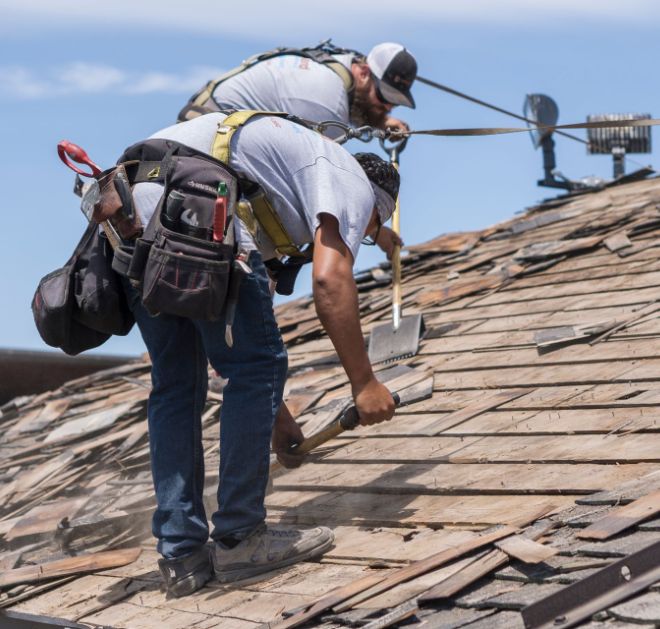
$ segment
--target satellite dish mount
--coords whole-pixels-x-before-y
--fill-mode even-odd
[[[543,151],[543,157],[544,179],[537,181],[538,185],[569,190],[581,189],[585,187],[581,182],[572,181],[565,177],[557,170],[554,148],[555,144],[552,130],[538,128],[538,126],[545,127],[553,127],[558,123],[559,111],[556,102],[548,96],[543,94],[528,94],[524,103],[524,115],[527,120],[533,145],[537,150],[540,146]]]

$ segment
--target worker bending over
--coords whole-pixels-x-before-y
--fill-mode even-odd
[[[145,306],[147,286],[141,293],[126,281],[127,297],[152,361],[152,386],[148,408],[150,450],[157,507],[153,519],[153,531],[163,558],[158,562],[169,594],[179,597],[196,591],[214,575],[221,582],[240,580],[324,553],[333,543],[333,533],[323,526],[308,530],[266,525],[264,500],[269,471],[270,442],[282,453],[303,438],[299,427],[281,407],[288,357],[274,316],[265,262],[274,255],[274,242],[267,233],[255,240],[255,230],[234,216],[226,239],[235,238],[238,255],[250,267],[240,287],[230,337],[223,322],[166,314],[151,317]],[[312,266],[314,303],[319,317],[345,369],[362,425],[391,420],[395,406],[391,394],[375,377],[366,352],[361,330],[353,264],[362,240],[392,216],[399,185],[398,172],[385,161],[370,153],[352,156],[341,146],[284,116],[244,115],[226,147],[226,162],[240,178],[260,187],[294,247],[313,244]],[[209,531],[203,502],[204,474],[201,420],[207,393],[207,363],[229,382],[224,390],[220,421],[220,462],[217,509],[212,516],[212,547],[207,546]],[[147,143],[162,143],[172,153],[180,143],[204,155],[214,154],[219,132],[226,133],[231,120],[222,113],[210,113],[157,132]],[[134,189],[134,203],[143,224],[148,225],[163,193],[163,182],[139,180]],[[152,169],[145,177],[175,177],[164,167]],[[186,184],[204,190],[193,173],[185,178]]]

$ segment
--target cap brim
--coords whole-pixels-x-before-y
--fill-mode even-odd
[[[381,80],[378,80],[378,85],[380,92],[385,100],[393,105],[409,107],[410,108],[415,109],[416,105],[410,90],[403,91],[398,90]]]

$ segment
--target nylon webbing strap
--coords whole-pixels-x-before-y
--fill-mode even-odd
[[[193,99],[192,104],[196,106],[204,107],[207,106],[208,101],[212,99],[212,95],[218,85],[223,82],[241,73],[257,61],[247,60],[243,64],[208,82],[199,94]]]
[[[348,68],[347,68],[341,63],[337,61],[329,61],[324,63],[327,67],[335,72],[339,76],[343,83],[346,91],[349,92],[353,89],[353,78],[352,74]]]
[[[529,132],[530,130],[547,131],[552,131],[560,129],[579,129],[602,128],[629,127],[639,127],[656,126],[660,125],[660,119],[636,119],[632,120],[604,121],[598,121],[549,126],[536,125],[528,128],[515,127],[489,128],[438,129],[430,130],[409,131],[398,134],[407,136],[412,135],[455,136],[480,136]]]
[[[155,182],[161,182],[163,179],[163,175],[161,172],[161,161],[140,161],[137,166],[135,173],[130,183]]]
[[[232,113],[225,118],[218,126],[212,149],[212,156],[225,164],[229,165],[231,154],[230,144],[234,133],[251,118],[257,115],[271,115],[275,116],[286,117],[288,114],[281,112],[274,112],[254,110],[243,110]]]
[[[121,163],[126,171],[130,185],[148,182],[163,183],[165,174],[161,172],[161,161],[151,161],[129,160]]]
[[[193,99],[192,104],[196,106],[206,107],[209,100],[211,100],[214,91],[219,84],[239,74],[259,62],[274,55],[267,53],[260,53],[249,58],[236,67],[216,78],[208,82],[204,89]]]
[[[238,203],[236,207],[236,214],[243,223],[252,237],[257,243],[259,240],[259,233],[258,235],[259,226],[252,212],[251,207],[249,202],[241,200]]]
[[[192,105],[199,107],[204,107],[209,99],[210,99],[215,88],[224,77],[219,78],[208,82],[206,85],[192,101]]]
[[[277,252],[283,255],[299,257],[304,255],[290,237],[280,219],[263,192],[260,191],[249,196],[250,204],[239,204],[237,214],[246,225],[253,237],[257,236],[257,224],[266,233],[273,243]],[[254,110],[236,111],[227,116],[218,126],[212,149],[212,154],[215,159],[229,165],[231,154],[231,139],[236,131],[256,115],[273,115],[281,117],[287,117],[287,113]]]
[[[296,245],[295,245],[287,232],[278,215],[271,205],[264,193],[261,192],[249,198],[254,217],[259,224],[272,241],[276,250],[279,254],[296,257],[305,256]]]
[[[254,239],[259,242],[259,228],[263,230],[273,243],[278,254],[293,257],[306,257],[305,253],[292,241],[279,217],[262,191],[249,196],[249,203],[241,202],[237,205],[236,213]]]

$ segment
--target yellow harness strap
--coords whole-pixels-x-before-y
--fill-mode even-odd
[[[254,63],[252,59],[248,59],[248,60],[235,68],[216,78],[208,82],[205,87],[201,90],[193,100],[192,104],[196,106],[203,107],[207,106],[208,101],[212,99],[212,95],[218,85],[232,77],[238,75]]]
[[[246,226],[253,237],[258,241],[258,227],[262,229],[273,243],[276,251],[282,255],[301,257],[307,257],[293,241],[287,232],[277,213],[271,205],[263,191],[260,190],[248,197],[249,203],[240,202],[235,212]],[[288,114],[281,112],[272,112],[253,110],[236,111],[227,117],[218,126],[212,149],[212,154],[215,159],[229,165],[231,154],[231,140],[235,132],[252,118],[257,115],[271,115],[284,117]]]
[[[257,115],[269,115],[285,117],[289,114],[282,112],[274,112],[254,110],[241,110],[233,113],[227,116],[224,121],[218,124],[217,130],[212,149],[212,156],[225,164],[229,165],[231,153],[231,140],[235,132],[242,126],[252,118]]]
[[[337,61],[333,61],[327,62],[324,65],[331,69],[339,76],[343,83],[345,89],[348,94],[353,89],[354,83],[353,77],[351,71],[347,68],[341,63]]]

